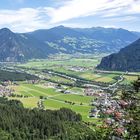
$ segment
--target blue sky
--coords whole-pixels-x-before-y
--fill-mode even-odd
[[[0,28],[7,27],[16,32],[27,32],[32,31],[38,29],[43,29],[50,28],[55,26],[62,25],[70,27],[95,27],[100,26],[105,27],[124,28],[130,30],[136,31],[140,31],[140,0],[1,0],[0,3]]]

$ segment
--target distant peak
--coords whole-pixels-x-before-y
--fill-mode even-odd
[[[70,27],[66,27],[62,25],[58,26],[57,26],[50,29],[51,30],[61,30],[68,29],[72,29]]]
[[[65,26],[61,25],[59,26],[56,27],[58,28],[65,28]]]
[[[2,28],[0,31],[7,32],[13,32],[8,28]]]

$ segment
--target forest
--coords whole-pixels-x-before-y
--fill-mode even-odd
[[[0,70],[0,81],[10,81],[8,80],[13,81],[21,81],[28,80],[32,80],[39,79],[37,77],[26,73],[16,72],[12,71],[8,71]]]
[[[63,108],[62,109],[53,111],[49,110],[40,110],[36,108],[34,109],[25,109],[20,101],[13,100],[9,100],[9,101],[5,98],[0,98],[0,111],[1,109],[0,118],[0,139],[3,140],[48,140],[46,139],[55,140],[91,140],[95,139],[95,136],[92,130],[85,125],[81,120],[82,119],[80,114],[77,114],[69,109]]]

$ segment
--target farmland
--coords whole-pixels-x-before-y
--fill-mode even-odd
[[[72,110],[77,112],[83,115],[83,120],[88,121],[92,120],[88,118],[88,114],[91,108],[91,107],[89,104],[93,97],[89,97],[78,94],[68,94],[61,93],[57,91],[53,88],[48,88],[44,87],[41,85],[35,84],[37,85],[29,84],[24,84],[26,83],[16,86],[12,86],[13,89],[15,89],[15,93],[19,95],[23,95],[23,97],[9,97],[9,99],[15,99],[19,100],[23,103],[25,107],[29,107],[32,108],[37,107],[37,104],[39,100],[40,96],[46,97],[46,100],[45,98],[44,102],[45,109],[58,109],[64,107],[72,109]],[[67,101],[75,103],[74,105],[65,102]],[[24,96],[28,96],[28,98],[24,98]],[[82,102],[82,106],[81,104]]]
[[[28,68],[35,68],[41,71],[43,69],[54,70],[55,72],[59,72],[72,75],[78,76],[87,80],[89,80],[99,82],[113,83],[117,80],[115,78],[121,75],[122,74],[124,74],[124,72],[114,72],[116,71],[109,72],[99,71],[95,70],[95,68],[100,62],[102,57],[106,55],[107,54],[103,54],[99,55],[100,54],[92,56],[90,55],[83,55],[78,57],[74,57],[70,55],[63,55],[53,56],[48,59],[44,60],[32,60],[24,64],[17,65],[19,66],[17,67]],[[130,76],[128,75],[125,76],[125,81],[121,83],[123,84],[130,84],[131,81],[136,80],[138,74],[140,73],[129,73],[131,74]],[[51,79],[55,81],[67,82],[71,82],[69,80],[55,75],[56,76],[51,76]],[[33,73],[34,73],[34,71],[30,71]],[[48,76],[47,73],[46,76]]]

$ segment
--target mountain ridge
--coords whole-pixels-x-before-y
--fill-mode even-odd
[[[97,53],[109,53],[116,52],[120,49],[136,40],[138,37],[137,35],[129,31],[122,29],[105,28],[101,27],[85,28],[74,28],[62,26],[58,26],[48,29],[42,29],[27,33],[15,33],[10,30],[7,28],[0,29],[0,61],[24,61],[35,58],[36,59],[42,59],[47,58],[50,54],[63,53],[69,54],[82,53],[88,53],[92,54]]]

